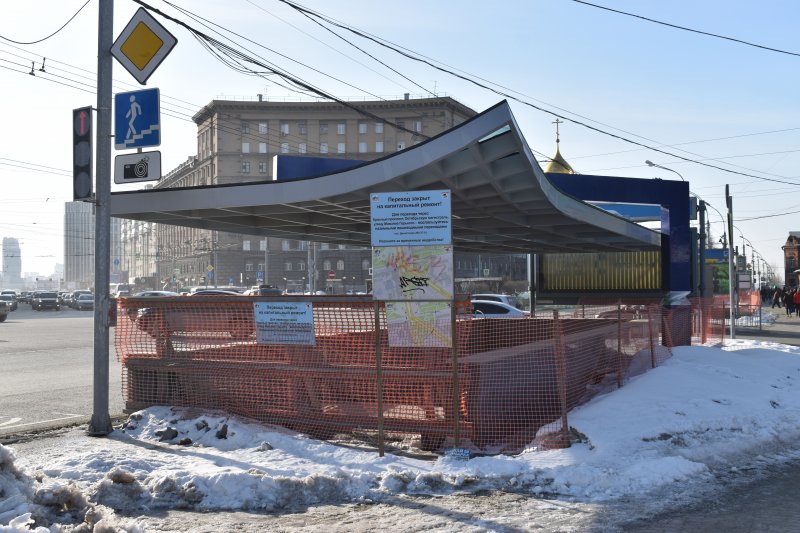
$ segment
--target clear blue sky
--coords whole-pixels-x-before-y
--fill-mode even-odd
[[[501,85],[520,99],[612,133],[692,159],[756,176],[732,174],[644,149],[567,121],[561,128],[561,154],[581,173],[677,180],[677,175],[645,166],[646,158],[675,170],[691,182],[691,190],[724,212],[724,187],[729,183],[734,197],[735,239],[740,247],[742,233],[771,264],[780,269],[781,249],[789,231],[800,230],[800,124],[796,103],[800,58],[654,24],[566,0],[490,2],[409,0],[398,4],[352,0],[334,2],[306,0],[306,6],[464,72]],[[72,196],[70,115],[73,108],[97,104],[93,89],[96,64],[97,0],[93,0],[63,31],[39,44],[19,45],[0,40],[0,78],[4,129],[0,129],[0,169],[4,184],[0,205],[0,237],[18,237],[22,242],[23,270],[51,274],[55,262],[63,262],[63,206]],[[402,57],[349,34],[343,34],[413,80],[418,87],[370,59],[277,0],[178,0],[174,3],[257,42],[246,47],[326,91],[339,97],[388,98],[426,91],[449,95],[480,112],[504,97]],[[162,90],[163,166],[168,171],[195,152],[196,130],[190,116],[213,98],[265,94],[270,98],[294,98],[298,95],[266,79],[237,73],[218,62],[183,28],[164,22],[180,43],[147,84]],[[787,1],[677,1],[673,2],[598,0],[604,6],[675,24],[800,54],[795,24],[800,18],[800,3]],[[85,0],[42,0],[4,5],[0,36],[18,41],[33,41],[51,34],[81,7]],[[515,101],[511,105],[531,147],[544,158],[555,153],[553,116]],[[115,1],[115,36],[139,7],[133,1]],[[136,90],[136,82],[114,62],[115,91]],[[151,4],[200,28],[199,24],[160,0]],[[712,209],[713,235],[718,238],[724,228]],[[301,66],[277,55],[281,53],[308,66]],[[44,56],[46,73],[38,72]],[[35,76],[28,75],[33,60]]]

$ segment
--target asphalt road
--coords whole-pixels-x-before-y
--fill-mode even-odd
[[[90,419],[93,409],[93,311],[78,311],[67,308],[57,311],[33,311],[29,305],[21,303],[16,311],[10,313],[6,321],[0,324],[0,435],[32,430],[50,426],[82,423]],[[110,333],[109,358],[109,395],[111,415],[121,414],[123,406],[121,390],[121,366],[116,359],[113,347],[113,327]]]

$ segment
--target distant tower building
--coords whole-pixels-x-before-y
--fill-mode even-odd
[[[3,275],[3,287],[9,289],[21,289],[22,285],[21,251],[18,239],[14,238],[3,238],[3,263],[2,267]]]
[[[65,206],[64,269],[64,289],[82,289],[94,286],[94,264],[95,226],[94,205],[86,202],[67,202]]]

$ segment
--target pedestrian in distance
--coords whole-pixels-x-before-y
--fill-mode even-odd
[[[793,302],[792,295],[791,291],[787,288],[783,293],[783,301],[787,316],[791,316],[793,309]]]
[[[776,306],[777,305],[779,309],[781,306],[782,291],[780,289],[776,288],[774,291],[772,299],[772,306],[773,310]]]
[[[793,295],[793,299],[794,309],[798,316],[800,316],[800,291],[795,291]]]

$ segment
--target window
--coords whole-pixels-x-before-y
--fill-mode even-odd
[[[307,135],[307,124],[304,122],[302,122],[298,124],[298,130],[300,135]]]
[[[241,125],[241,133],[249,134],[249,123],[245,122],[242,122]]]
[[[370,266],[370,260],[368,259],[364,259],[363,258],[361,268],[362,266],[362,270],[369,270]]]
[[[337,153],[341,154],[345,153],[346,149],[346,147],[345,143],[338,143],[337,146]]]
[[[327,134],[329,129],[329,127],[327,123],[320,123],[319,126],[319,132],[322,136],[322,134]]]
[[[376,122],[375,125],[375,132],[376,134],[383,133],[384,131],[384,124],[381,122]]]
[[[283,136],[287,136],[289,133],[289,124],[284,122],[280,124],[280,135]]]
[[[328,250],[330,249],[330,245],[327,243],[320,243],[320,250]]]
[[[366,123],[359,123],[358,126],[358,130],[359,134],[366,134],[368,128]]]
[[[266,123],[259,123],[259,133],[262,134],[267,134],[268,132],[268,124]]]
[[[241,172],[245,174],[250,173],[250,162],[244,161],[243,160],[241,168]]]
[[[375,152],[378,153],[383,153],[384,149],[384,145],[383,141],[376,141],[375,144]]]
[[[262,263],[258,263],[257,266],[257,270],[261,272],[263,272],[264,268],[264,264]]]
[[[259,241],[259,250],[262,251],[266,251],[267,244],[267,240],[265,239]]]
[[[293,266],[292,262],[288,261],[284,263],[284,270],[287,271],[291,271],[293,270]]]
[[[323,270],[326,271],[330,271],[331,269],[331,261],[329,260],[324,260],[323,265]]]
[[[320,143],[320,153],[323,154],[327,154],[328,152],[328,143]]]
[[[250,153],[250,143],[248,142],[242,142],[241,147],[242,153]]]
[[[336,265],[336,269],[340,271],[344,271],[345,267],[345,264],[343,259],[338,259]]]
[[[266,174],[267,172],[267,162],[259,162],[258,167],[259,165],[259,173],[262,174]]]
[[[253,263],[248,262],[248,263],[245,264],[245,270],[249,272],[251,272],[255,269],[252,267],[254,267]]]
[[[259,153],[267,153],[267,143],[263,142],[260,142],[259,145]]]
[[[338,123],[337,126],[337,134],[342,135],[344,135],[346,132],[346,124],[344,123]]]
[[[298,146],[298,151],[300,154],[304,154],[307,153],[307,147],[306,143],[300,143]]]
[[[281,143],[281,153],[285,153],[283,154],[289,153],[289,143]]]
[[[397,151],[399,151],[404,150],[406,146],[405,143],[406,142],[398,142],[397,145]]]
[[[301,261],[299,262],[298,263],[298,270],[303,271],[307,268],[306,267],[305,262]]]
[[[422,122],[420,121],[414,121],[414,125],[413,127],[414,131],[418,133],[422,132]]]
[[[251,247],[251,245],[250,247],[251,241],[249,240],[243,240],[242,243],[243,247],[243,251],[250,251]]]
[[[366,153],[367,151],[367,143],[365,142],[359,142],[358,147],[359,154],[360,153]]]
[[[396,122],[396,126],[400,129],[405,128],[405,122],[402,120],[397,120]]]

